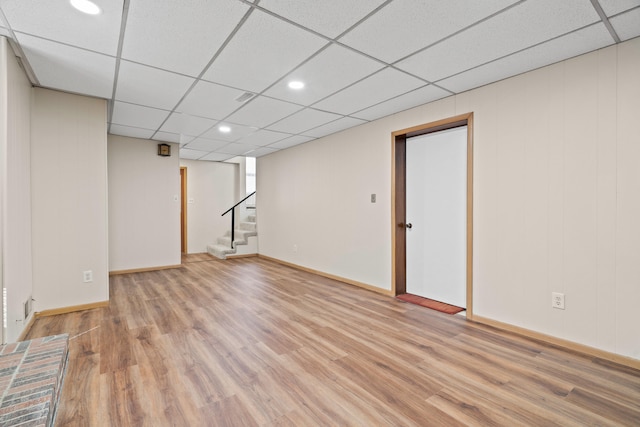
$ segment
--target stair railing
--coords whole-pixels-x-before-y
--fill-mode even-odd
[[[233,249],[234,244],[235,222],[235,208],[242,203],[248,199],[256,193],[256,190],[245,197],[240,201],[223,213],[221,216],[223,216],[230,212],[231,212],[231,248]]]

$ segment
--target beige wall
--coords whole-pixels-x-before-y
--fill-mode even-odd
[[[33,288],[32,265],[31,224],[30,133],[31,85],[19,66],[15,57],[5,38],[0,37],[0,153],[0,185],[0,206],[2,206],[0,234],[2,275],[1,283],[6,288],[7,322],[4,338],[6,342],[15,341],[26,326],[33,313],[25,320],[23,304],[32,296]]]
[[[299,265],[385,289],[390,289],[391,266],[390,213],[390,132],[372,123],[268,156],[257,158],[257,202],[259,238],[259,253]],[[370,203],[371,193],[377,194],[377,204]]]
[[[187,167],[187,196],[190,202],[187,206],[187,238],[188,253],[199,253],[206,252],[207,245],[216,243],[217,238],[224,235],[230,228],[231,221],[228,214],[222,218],[221,214],[235,203],[237,198],[238,164],[217,162],[193,161],[181,159],[180,165]]]
[[[640,113],[640,38],[634,40],[585,55],[401,113],[303,145],[258,159],[258,209],[260,213],[260,253],[276,258],[385,289],[391,289],[391,132],[468,112],[474,112],[474,314],[640,360],[640,335],[637,331],[637,309],[640,305],[640,170],[640,142],[635,125]],[[566,310],[551,308],[551,291],[566,293]],[[379,195],[376,205],[369,202],[371,192]]]
[[[180,185],[178,145],[172,144],[172,155],[168,157],[157,156],[157,142],[153,141],[119,136],[108,135],[109,210],[109,271],[117,271],[179,265],[181,261],[180,248]]]
[[[35,88],[32,112],[31,179],[32,183],[33,259],[34,294],[37,311],[108,301],[107,162],[106,101],[48,90]],[[93,271],[93,283],[83,283],[83,271]]]

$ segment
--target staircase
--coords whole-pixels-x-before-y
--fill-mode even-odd
[[[217,238],[217,243],[207,246],[207,252],[216,257],[222,259],[226,259],[228,255],[245,255],[257,253],[257,238],[251,239],[249,238],[257,236],[256,217],[255,212],[248,215],[245,221],[239,222],[234,232],[234,240],[233,249],[231,246],[231,233],[229,230],[224,236]]]

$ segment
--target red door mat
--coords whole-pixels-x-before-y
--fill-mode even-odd
[[[412,294],[402,294],[395,297],[398,299],[410,303],[418,305],[442,312],[448,314],[456,314],[464,310],[464,308],[458,307]]]

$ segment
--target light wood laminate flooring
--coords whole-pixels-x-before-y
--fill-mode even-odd
[[[447,315],[259,258],[217,260],[204,254],[184,257],[184,268],[110,277],[110,307],[37,319],[27,339],[61,333],[70,333],[70,358],[56,424],[60,426],[442,426],[472,425],[591,426],[640,426],[640,372],[469,322],[460,316]]]

